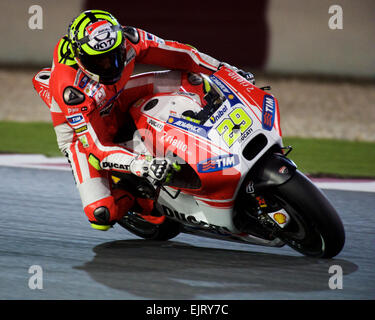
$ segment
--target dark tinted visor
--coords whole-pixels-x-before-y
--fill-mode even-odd
[[[80,60],[83,66],[90,72],[95,74],[99,76],[99,82],[106,84],[112,84],[120,79],[124,67],[126,56],[126,49],[123,43],[116,48],[108,52],[102,54],[94,55],[87,55],[87,54],[80,56]]]

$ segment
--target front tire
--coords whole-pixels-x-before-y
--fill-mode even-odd
[[[329,200],[307,177],[297,170],[293,177],[285,183],[279,186],[275,187],[273,194],[277,201],[288,213],[291,217],[290,223],[283,229],[278,232],[278,237],[291,247],[301,253],[308,256],[323,258],[331,258],[337,255],[343,248],[345,241],[345,233],[343,225],[339,216]]]

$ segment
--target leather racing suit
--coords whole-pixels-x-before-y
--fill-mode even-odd
[[[128,192],[116,190],[112,190],[109,181],[109,171],[104,169],[110,169],[125,172],[130,172],[129,165],[137,155],[130,150],[113,143],[113,139],[119,129],[123,124],[124,114],[131,103],[142,97],[156,92],[177,91],[181,84],[181,73],[177,71],[154,72],[131,76],[134,68],[135,63],[150,64],[174,70],[182,70],[197,73],[211,74],[217,70],[220,65],[219,61],[187,45],[172,41],[166,41],[154,35],[143,30],[130,27],[124,27],[124,32],[126,36],[126,64],[121,77],[119,81],[112,85],[104,85],[92,80],[79,68],[72,55],[67,37],[63,37],[57,44],[54,51],[52,69],[50,81],[50,91],[52,98],[50,110],[59,148],[69,159],[85,213],[94,228],[104,230],[119,219],[134,206],[137,200]],[[139,203],[145,212],[151,210],[152,206]]]

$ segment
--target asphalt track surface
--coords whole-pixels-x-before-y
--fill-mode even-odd
[[[145,241],[135,236],[118,226],[107,232],[102,232],[91,229],[82,210],[80,201],[71,172],[22,168],[0,167],[0,206],[1,210],[0,253],[0,300],[55,299],[59,300],[114,299],[167,299],[254,300],[258,299],[337,300],[355,299],[366,300],[375,298],[375,193],[332,190],[323,190],[337,209],[344,223],[347,240],[343,251],[336,257],[330,260],[307,258],[287,247],[271,248],[221,241],[182,234],[170,241],[161,243]],[[328,269],[333,265],[339,265],[343,271],[343,289],[330,290],[328,283],[331,276]],[[28,271],[32,265],[41,266],[43,273],[43,289],[29,289],[29,281],[33,274]]]

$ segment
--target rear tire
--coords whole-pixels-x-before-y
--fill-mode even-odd
[[[273,191],[273,196],[277,201],[288,213],[292,218],[289,224],[276,235],[294,249],[308,256],[323,258],[331,258],[337,255],[343,248],[345,241],[345,231],[341,220],[331,203],[328,199],[307,177],[297,170],[293,177],[285,183],[277,187]]]

